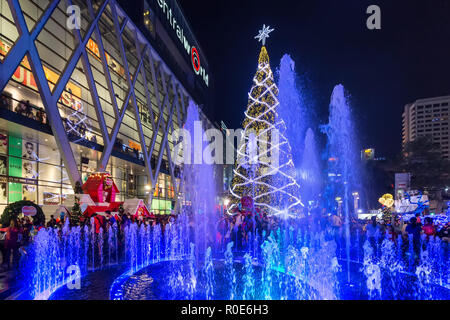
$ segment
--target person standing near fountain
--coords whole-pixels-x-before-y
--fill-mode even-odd
[[[402,219],[393,215],[391,218],[391,222],[389,226],[389,233],[391,236],[391,240],[396,244],[397,244],[398,236],[402,236],[403,235],[404,227],[404,223]]]
[[[422,228],[421,224],[417,223],[417,219],[414,217],[410,219],[410,225],[409,223],[405,230],[409,235],[412,235],[413,247],[416,261],[421,258],[420,257],[420,252],[421,236]]]
[[[341,236],[341,228],[343,224],[342,218],[336,213],[333,213],[333,214],[330,219],[331,225],[333,232],[333,236],[337,244],[339,245]]]
[[[447,223],[447,224],[442,227],[442,228],[438,233],[438,235],[442,240],[450,243],[450,222]]]
[[[425,220],[425,225],[423,226],[423,230],[426,236],[428,241],[430,237],[434,237],[436,234],[436,227],[434,226],[433,219],[429,217],[426,217]]]
[[[111,211],[107,210],[105,213],[106,217],[106,225],[112,227],[115,223],[116,225],[116,220],[114,216],[112,215]]]
[[[381,227],[377,222],[377,220],[376,216],[372,216],[371,218],[371,222],[367,224],[365,229],[367,237],[367,238],[373,249],[375,253],[377,252],[378,242],[382,232]]]
[[[11,251],[13,258],[13,268],[16,268],[18,266],[19,254],[19,244],[18,240],[20,229],[16,225],[17,222],[15,220],[11,220],[9,227],[4,228],[0,228],[0,232],[6,232],[5,243],[4,242],[5,252],[4,260],[3,262],[6,266],[8,270],[11,268]]]

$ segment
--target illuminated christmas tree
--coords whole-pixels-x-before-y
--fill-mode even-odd
[[[295,170],[292,158],[290,145],[284,135],[286,128],[284,121],[278,117],[277,110],[279,103],[277,98],[278,89],[275,83],[269,61],[269,57],[264,42],[272,30],[264,26],[257,37],[263,44],[260,52],[257,71],[253,81],[253,86],[250,91],[248,105],[243,123],[244,134],[238,149],[233,181],[230,190],[231,195],[229,211],[233,212],[243,196],[249,196],[253,198],[256,207],[272,215],[287,214],[293,214],[301,208],[302,204],[299,198],[299,186],[294,178]]]

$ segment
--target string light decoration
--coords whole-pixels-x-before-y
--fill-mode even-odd
[[[71,97],[71,108],[73,112],[67,117],[66,124],[66,129],[68,134],[72,134],[73,136],[78,137],[74,142],[76,143],[88,138],[88,135],[92,135],[91,125],[91,121],[87,116],[84,111],[84,107],[82,103],[74,99],[69,89]]]
[[[256,38],[263,42],[258,61],[258,68],[253,80],[253,85],[248,95],[248,105],[243,123],[244,133],[237,151],[237,158],[234,170],[234,176],[230,190],[231,196],[228,210],[230,214],[234,212],[239,204],[242,197],[249,196],[253,198],[255,206],[265,211],[270,215],[292,216],[297,214],[303,205],[299,197],[299,186],[294,178],[295,172],[290,145],[284,134],[286,130],[286,126],[283,120],[278,116],[277,109],[279,105],[278,97],[278,89],[275,83],[267,51],[264,44],[268,35],[273,29],[264,27]],[[272,160],[278,155],[278,161]]]

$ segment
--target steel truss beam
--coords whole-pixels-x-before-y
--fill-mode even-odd
[[[181,183],[177,184],[175,177],[175,167],[171,160],[170,146],[167,140],[169,135],[174,129],[173,118],[174,112],[180,126],[184,123],[186,110],[184,103],[185,96],[191,99],[180,83],[164,64],[154,49],[114,0],[105,0],[95,14],[91,0],[86,0],[88,11],[91,21],[83,38],[79,30],[72,30],[76,46],[56,84],[53,93],[50,89],[35,42],[41,32],[62,0],[53,0],[48,5],[30,33],[18,0],[7,0],[19,33],[19,37],[0,65],[0,91],[3,91],[17,68],[26,55],[29,62],[58,147],[72,185],[81,180],[81,176],[60,115],[57,103],[79,61],[82,63],[103,140],[104,147],[98,170],[105,171],[128,106],[135,114],[136,125],[141,143],[147,175],[152,186],[148,200],[150,204],[158,179],[165,150],[169,161],[169,169],[174,189],[176,200],[181,189]],[[108,7],[111,11],[115,33],[121,56],[128,88],[125,98],[120,108],[117,101],[99,26],[99,21]],[[94,35],[98,47],[100,58],[113,109],[115,114],[115,123],[109,132],[106,123],[92,70],[86,45],[89,40]],[[142,77],[147,106],[150,116],[153,133],[149,145],[147,145],[141,122],[135,91],[135,84],[140,73]],[[135,71],[131,76],[122,36],[127,28],[132,31],[137,54],[138,63]],[[151,79],[153,86],[153,96],[149,89],[147,74],[144,65],[144,58],[150,67]],[[162,128],[163,137],[159,151],[155,148],[157,137]],[[156,123],[151,103],[156,103],[159,112]],[[152,155],[157,159],[156,167],[152,169]],[[166,123],[163,112],[169,109],[169,116]],[[158,72],[161,76],[162,88],[158,84]],[[175,97],[170,105],[170,89]],[[71,5],[73,0],[65,0],[66,5]],[[119,14],[124,17],[121,24],[118,17]],[[163,94],[163,102],[160,98],[160,89]]]

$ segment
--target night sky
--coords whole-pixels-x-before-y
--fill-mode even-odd
[[[361,147],[376,147],[377,156],[392,157],[399,153],[401,144],[401,117],[404,105],[421,98],[446,95],[450,95],[450,0],[414,1],[395,0],[381,1],[349,0],[345,1],[303,0],[290,1],[216,0],[179,0],[204,53],[208,59],[215,100],[214,107],[215,121],[223,120],[230,129],[240,127],[247,104],[247,94],[250,89],[256,69],[260,44],[254,38],[263,24],[276,28],[266,43],[273,71],[277,70],[282,54],[289,53],[295,62],[301,88],[313,119],[313,126],[326,123],[328,118],[328,104],[334,85],[342,83],[350,95],[350,100],[357,122]],[[373,3],[381,7],[382,30],[372,30],[366,28],[366,8]]]

